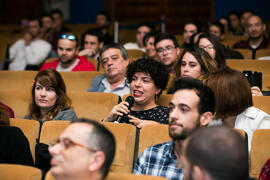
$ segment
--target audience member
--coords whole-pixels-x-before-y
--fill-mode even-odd
[[[256,51],[259,49],[268,49],[270,48],[269,41],[264,35],[265,31],[265,24],[263,24],[262,20],[259,16],[253,15],[249,17],[247,21],[247,30],[249,39],[246,41],[241,41],[234,44],[233,48],[239,48],[248,49],[252,50],[252,58],[255,59]]]
[[[113,161],[116,149],[116,143],[113,134],[106,128],[101,124],[95,121],[86,119],[79,119],[79,121],[73,123],[67,127],[57,140],[50,143],[49,151],[52,157],[51,162],[51,167],[50,171],[56,180],[80,180],[84,179],[99,180],[104,180],[109,172],[111,165]]]
[[[154,30],[154,26],[152,24],[143,22],[144,23],[140,23],[137,27],[136,40],[135,44],[134,42],[131,42],[124,44],[125,49],[138,49],[144,51],[145,51],[143,43],[143,39],[146,34],[150,32],[153,32]]]
[[[229,128],[220,126],[201,128],[190,135],[184,143],[183,148],[183,154],[182,158],[183,166],[185,170],[184,176],[186,180],[247,180],[249,176],[248,153],[245,141],[243,139],[240,134]]]
[[[240,20],[240,16],[238,12],[234,11],[233,11],[231,12],[230,12],[228,16],[229,17],[229,21],[231,32],[232,30],[233,35],[243,35],[243,30],[241,26]]]
[[[90,29],[92,30],[87,30],[82,36],[82,41],[81,45],[83,49],[80,51],[78,55],[80,56],[84,56],[97,59],[98,60],[100,50],[103,46],[102,33],[95,29]]]
[[[181,55],[175,69],[176,74],[176,78],[181,77],[188,77],[198,79],[202,81],[203,82],[205,82],[210,74],[218,71],[218,69],[216,61],[212,59],[208,53],[204,50],[198,47],[199,46],[193,46],[195,47],[191,47],[184,50]]]
[[[113,108],[104,121],[115,121],[118,116],[122,116],[121,122],[126,123],[131,123],[140,128],[148,124],[156,124],[160,123],[164,124],[168,124],[168,119],[169,111],[167,107],[160,106],[156,104],[156,100],[162,92],[166,87],[169,79],[169,74],[165,66],[159,62],[153,59],[144,58],[140,58],[134,62],[129,65],[127,71],[127,78],[130,84],[130,93],[134,98],[134,105],[129,110],[129,102],[123,101],[119,104],[113,107]]]
[[[118,44],[107,44],[101,49],[100,54],[100,58],[101,56],[100,62],[103,67],[105,73],[101,75],[96,77],[92,80],[91,86],[88,88],[88,92],[100,92],[113,93],[121,97],[126,94],[128,94],[130,90],[128,82],[126,78],[126,69],[129,63],[127,52],[123,46]]]
[[[248,23],[247,23],[250,16],[255,15],[253,11],[249,9],[245,9],[247,10],[243,10],[241,13],[241,25],[244,30],[244,35],[248,35]]]
[[[183,34],[184,44],[180,47],[183,48],[188,48],[192,46],[192,41],[191,43],[190,38],[194,33],[198,33],[201,32],[201,28],[199,24],[200,23],[198,23],[194,21],[190,21],[188,22],[184,25],[184,29]]]
[[[157,60],[158,60],[166,66],[169,72],[174,74],[175,72],[175,68],[178,58],[180,54],[180,50],[179,45],[176,39],[173,35],[166,33],[161,33],[156,36],[155,43],[155,47],[157,54]]]
[[[77,37],[73,34],[70,33],[66,34],[61,34],[58,41],[58,45],[57,52],[59,59],[52,62],[47,62],[42,66],[40,70],[48,69],[49,68],[54,69],[58,71],[94,71],[95,69],[94,65],[92,63],[88,62],[87,58],[84,56],[77,56],[79,49],[79,43]]]
[[[270,180],[270,172],[269,174],[270,170],[270,160],[269,158],[263,166],[260,173],[258,180]]]
[[[102,33],[103,35],[102,40],[103,38],[104,45],[111,43],[115,42],[114,41],[113,37],[109,34],[111,22],[110,14],[106,11],[99,11],[96,16],[96,22],[97,26]]]
[[[41,31],[41,37],[45,40],[49,42],[51,44],[52,48],[51,56],[54,57],[58,55],[56,55],[57,47],[57,43],[59,35],[60,35],[59,32],[54,29],[54,22],[52,16],[49,14],[44,14],[41,18],[41,24],[42,22]]]
[[[60,33],[60,34],[72,31],[68,28],[69,27],[64,26],[64,21],[63,12],[59,9],[54,9],[53,11],[52,9],[51,15],[53,19],[54,25],[55,32],[56,31]]]
[[[198,42],[197,42],[200,48],[202,48],[209,53],[210,56],[217,62],[219,70],[225,67],[226,66],[225,59],[224,49],[223,46],[220,41],[219,38],[214,35],[208,33],[204,33],[199,35]]]
[[[9,117],[10,118],[14,118],[15,116],[14,115],[14,111],[9,107],[5,104],[3,104],[0,100],[0,107],[4,108],[8,113]]]
[[[143,43],[145,47],[145,56],[151,58],[156,59],[156,52],[154,44],[156,33],[154,32],[150,32],[146,34],[143,39]]]
[[[30,114],[25,116],[25,119],[33,119],[38,120],[41,124],[45,121],[54,120],[70,120],[72,121],[78,119],[73,109],[71,109],[71,101],[68,97],[66,93],[66,87],[64,81],[61,76],[58,72],[52,69],[47,69],[42,71],[41,71],[36,75],[32,89],[31,93],[32,97],[29,109]]]
[[[208,79],[207,84],[213,91],[215,93],[216,101],[216,110],[215,119],[221,123],[232,128],[236,128],[244,130],[247,133],[248,137],[249,150],[250,150],[252,137],[253,132],[257,129],[270,129],[270,116],[261,110],[253,106],[252,98],[252,94],[259,94],[259,88],[254,90],[253,87],[251,89],[249,83],[245,76],[240,72],[228,68],[224,68],[224,69],[216,73],[210,75]]]
[[[29,145],[29,143],[26,137],[20,128],[10,126],[9,114],[4,107],[0,106],[0,163],[17,164],[19,164],[33,166],[33,160]]]
[[[219,21],[224,27],[224,29],[225,33],[229,33],[230,31],[229,19],[225,16],[224,16],[220,18]]]
[[[202,84],[199,80],[195,79],[181,78],[176,80],[174,86],[174,94],[172,98],[170,103],[169,124],[169,135],[174,140],[149,147],[143,151],[137,160],[134,167],[133,173],[138,174],[146,174],[154,176],[163,176],[169,179],[174,180],[179,180],[183,179],[184,173],[182,168],[177,168],[177,159],[180,159],[182,155],[181,151],[183,141],[196,129],[203,126],[207,126],[212,119],[214,114],[215,102],[214,95],[210,88]]]
[[[43,62],[48,56],[51,50],[51,45],[47,42],[41,39],[40,34],[40,21],[37,19],[30,19],[29,22],[29,27],[28,31],[24,34],[24,38],[17,41],[10,47],[9,52],[10,59],[11,61],[9,65],[9,70],[38,70]]]
[[[208,29],[208,33],[212,34],[216,36],[221,40],[219,41],[223,41],[225,36],[224,34],[225,30],[224,32],[224,27],[221,23],[217,22],[213,22],[209,24]],[[243,57],[241,53],[237,51],[231,50],[233,49],[228,48],[223,45],[224,52],[225,58],[226,59],[243,59]]]

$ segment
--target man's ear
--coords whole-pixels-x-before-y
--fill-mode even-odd
[[[101,151],[97,151],[99,152],[95,152],[90,158],[89,166],[88,170],[91,172],[93,172],[97,171],[101,168],[104,163],[105,159],[105,154]]]
[[[200,180],[207,180],[208,178],[206,175],[205,171],[202,170],[199,166],[195,165],[193,168],[192,173],[193,179]]]
[[[104,45],[103,41],[102,43],[101,41],[99,44],[99,49],[102,49]]]
[[[207,111],[208,112],[204,112],[200,117],[200,126],[208,126],[209,122],[210,123],[214,116],[213,115],[211,112]]]

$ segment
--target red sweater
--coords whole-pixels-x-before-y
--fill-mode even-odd
[[[70,71],[95,71],[95,69],[94,65],[90,62],[89,62],[85,56],[77,56],[78,59],[79,57],[79,61],[78,64]],[[40,70],[41,71],[45,69],[52,68],[50,69],[55,69],[55,71],[59,62],[59,58],[58,60],[51,62],[50,62],[43,64],[43,65]]]

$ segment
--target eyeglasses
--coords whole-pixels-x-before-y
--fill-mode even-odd
[[[214,46],[213,45],[210,45],[206,46],[201,46],[199,47],[205,50],[208,50],[213,51],[214,50]]]
[[[76,40],[76,36],[72,34],[61,34],[60,37],[60,39],[66,39],[74,41]]]
[[[87,149],[91,152],[95,152],[98,150],[95,150],[85,145],[78,143],[75,142],[67,138],[66,138],[62,140],[58,139],[50,141],[49,146],[49,148],[51,148],[57,144],[60,144],[63,149],[66,150],[72,147],[77,146]]]
[[[171,51],[176,47],[171,46],[167,46],[167,47],[164,48],[166,49],[160,48],[157,49],[157,53],[160,54],[164,53],[164,51],[168,52],[169,53],[173,52]]]

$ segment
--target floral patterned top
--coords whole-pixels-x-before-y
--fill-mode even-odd
[[[158,122],[162,124],[168,124],[169,112],[169,108],[162,106],[157,106],[153,108],[143,111],[130,111],[129,115],[133,116],[142,120],[152,120]],[[124,116],[123,120],[120,122],[124,123],[133,124],[129,122],[129,120],[128,116]]]

